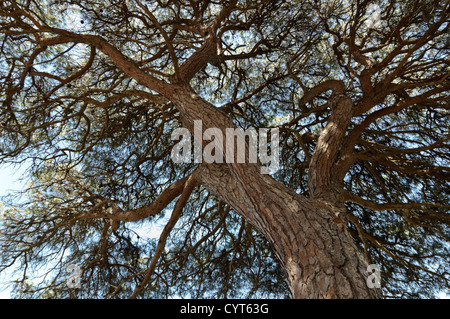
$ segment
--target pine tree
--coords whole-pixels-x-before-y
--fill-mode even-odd
[[[95,0],[41,1],[5,0],[0,3],[0,164],[17,164],[27,168],[28,187],[21,193],[5,197],[0,226],[0,270],[17,269],[15,296],[23,298],[95,298],[206,297],[329,298],[432,297],[449,287],[449,201],[450,197],[449,94],[449,1],[264,0],[194,1]],[[271,174],[261,174],[262,163],[220,163],[174,162],[171,157],[174,129],[185,128],[194,133],[194,121],[201,121],[203,131],[214,128],[225,135],[226,129],[279,129],[279,164]],[[216,149],[225,158],[231,149]]]

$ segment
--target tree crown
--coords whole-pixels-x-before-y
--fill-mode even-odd
[[[382,269],[382,285],[386,296],[431,296],[440,289],[449,288],[449,202],[450,198],[449,105],[449,1],[411,1],[322,1],[232,0],[228,1],[60,0],[25,1],[7,0],[0,3],[0,135],[0,164],[13,163],[29,167],[29,185],[19,205],[15,197],[7,198],[0,225],[1,271],[13,265],[20,266],[15,293],[22,297],[125,297],[139,293],[141,297],[183,296],[200,297],[285,297],[288,293],[282,274],[266,240],[228,205],[192,180],[197,163],[175,163],[169,158],[174,141],[170,138],[173,130],[187,124],[172,100],[179,87],[189,85],[195,93],[232,119],[237,128],[280,128],[280,168],[273,177],[307,198],[310,194],[308,170],[319,138],[331,117],[334,99],[343,93],[352,100],[352,114],[339,155],[333,166],[333,186],[343,198],[349,214],[349,228],[362,251]],[[82,290],[68,289],[66,266],[72,264],[79,265],[83,273]],[[155,238],[143,236],[143,231],[162,221],[165,228]],[[29,281],[37,272],[41,277]],[[144,281],[147,289],[139,288]]]

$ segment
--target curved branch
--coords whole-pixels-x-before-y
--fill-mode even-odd
[[[335,201],[337,199],[331,199],[330,195],[336,192],[332,189],[336,183],[340,183],[345,175],[340,172],[334,172],[335,162],[349,124],[352,118],[353,106],[351,99],[344,94],[339,92],[343,92],[343,83],[339,81],[337,82],[331,82],[332,86],[338,93],[334,92],[328,102],[332,109],[332,113],[325,127],[321,133],[311,159],[308,172],[308,180],[309,190],[311,197],[322,198],[329,197],[327,200]]]
[[[321,83],[312,88],[304,93],[304,95],[299,102],[300,107],[311,101],[314,98],[325,91],[332,90],[334,94],[341,94],[344,92],[345,88],[343,81],[339,80],[328,80],[326,81]]]
[[[94,35],[83,35],[57,28],[44,27],[39,32],[47,32],[58,35],[53,37],[38,40],[41,46],[45,46],[65,43],[69,42],[82,43],[88,44],[94,46],[108,56],[118,68],[141,84],[169,98],[173,94],[171,85],[150,75],[141,69],[132,61],[105,39],[100,36]]]
[[[193,173],[176,181],[167,188],[150,204],[135,209],[124,211],[112,200],[103,198],[99,195],[93,195],[102,200],[101,202],[96,205],[88,212],[79,216],[79,219],[94,218],[108,218],[113,221],[121,222],[129,222],[141,220],[150,217],[154,216],[160,212],[178,196],[182,193],[189,181],[193,179],[197,180],[197,172],[193,172]],[[97,211],[109,204],[114,212],[111,215],[105,212],[99,213]]]
[[[143,281],[138,285],[133,293],[130,297],[130,299],[135,299],[142,289],[146,286],[154,272],[158,261],[163,251],[168,237],[171,231],[175,225],[181,215],[182,210],[190,196],[192,192],[196,186],[198,181],[197,174],[193,173],[187,179],[180,197],[177,201],[173,210],[170,218],[168,222],[163,230],[158,242],[155,252],[151,261],[150,266]]]
[[[401,209],[421,209],[425,207],[429,207],[445,209],[450,209],[450,205],[444,205],[436,203],[429,202],[405,203],[377,203],[362,198],[350,192],[345,192],[344,197],[345,200],[357,204],[374,211],[396,210]],[[446,218],[446,215],[441,217]]]

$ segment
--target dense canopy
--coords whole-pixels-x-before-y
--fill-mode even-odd
[[[185,125],[183,116],[171,100],[145,84],[144,72],[162,83],[176,83],[182,74],[199,96],[227,115],[238,128],[280,128],[280,164],[271,177],[308,199],[311,195],[311,164],[316,146],[331,116],[332,89],[342,84],[354,107],[331,173],[342,179],[339,190],[349,214],[346,227],[370,263],[380,266],[382,291],[385,297],[429,297],[449,290],[450,182],[450,74],[449,1],[381,1],[347,0],[317,1],[238,0],[222,1],[196,0],[147,1],[143,0],[3,0],[0,5],[0,163],[27,167],[27,190],[4,198],[0,232],[0,271],[14,270],[14,296],[22,298],[77,298],[226,297],[258,297],[281,298],[290,296],[283,271],[266,238],[222,197],[189,180],[199,163],[173,163],[171,156],[173,130]],[[77,265],[82,273],[80,288],[67,287],[68,265]]]

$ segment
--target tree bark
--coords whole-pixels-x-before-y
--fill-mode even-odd
[[[266,237],[280,261],[286,276],[293,298],[376,298],[380,296],[380,291],[367,287],[367,262],[359,251],[346,229],[345,210],[339,190],[339,178],[346,173],[333,174],[336,159],[351,115],[350,111],[351,101],[343,95],[343,84],[338,81],[329,81],[306,94],[306,99],[311,99],[320,92],[333,89],[333,99],[329,103],[334,113],[319,140],[312,158],[309,173],[311,198],[302,197],[267,175],[261,174],[258,164],[240,164],[236,163],[201,165],[198,170],[199,181],[210,191],[224,200]],[[181,114],[186,126],[192,128],[195,120],[201,120],[203,129],[214,128],[220,129],[225,137],[226,128],[235,128],[233,122],[221,111],[198,96],[189,85],[189,80],[201,67],[217,58],[214,37],[207,37],[205,48],[199,51],[180,67],[179,74],[173,79],[173,83],[167,83],[152,77],[144,72],[103,39],[97,36],[81,36],[65,31],[51,29],[61,36],[49,40],[58,42],[77,41],[91,44],[109,56],[118,67],[141,84],[159,93],[172,102]],[[222,148],[222,154],[226,157],[226,150]]]
[[[202,164],[198,171],[201,184],[228,203],[268,239],[285,272],[288,284],[293,298],[376,298],[380,296],[379,291],[368,288],[366,282],[368,275],[367,270],[368,264],[363,255],[356,246],[346,229],[343,216],[338,217],[341,211],[319,200],[314,200],[303,197],[266,175],[248,174],[243,183],[237,181],[225,164]]]
[[[327,192],[321,191],[319,197],[306,198],[296,193],[267,175],[261,174],[259,165],[250,163],[240,164],[235,162],[224,164],[201,164],[198,170],[199,181],[212,193],[224,200],[266,237],[270,243],[282,266],[293,298],[376,298],[380,296],[379,291],[368,287],[366,283],[368,263],[353,241],[346,228],[345,209],[336,202],[337,195],[332,196],[332,200],[327,200]],[[225,129],[235,127],[229,118],[216,108],[199,97],[185,86],[179,88],[176,95],[170,97],[182,115],[188,126],[191,127],[194,120],[202,120],[203,130],[212,127],[219,128],[225,136]],[[331,161],[330,167],[322,173],[317,168],[315,175],[318,180],[327,180],[322,174],[329,174],[338,151],[335,146],[330,147],[324,160]],[[333,107],[340,110],[334,118],[330,117],[330,122],[342,117],[338,114],[343,110],[335,104]],[[337,98],[344,104],[344,108],[348,108],[348,99]],[[327,142],[338,142],[332,138],[325,138]],[[324,159],[319,153],[316,159]],[[336,137],[342,139],[343,133]],[[223,155],[227,151],[224,146]]]

